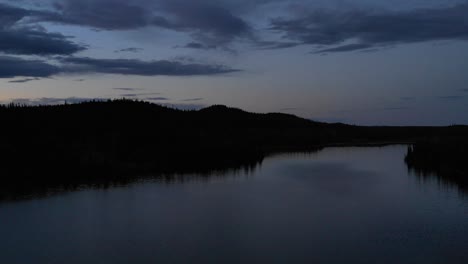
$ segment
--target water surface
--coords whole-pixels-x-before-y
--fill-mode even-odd
[[[124,186],[105,189],[89,189],[29,200],[0,203],[0,263],[266,263],[468,263],[468,198],[455,187],[444,184],[433,178],[423,178],[410,174],[404,162],[406,146],[391,146],[379,148],[328,148],[315,154],[286,154],[269,157],[256,169],[214,173],[213,177],[198,177],[194,175],[179,175],[176,181],[158,180],[147,180]]]

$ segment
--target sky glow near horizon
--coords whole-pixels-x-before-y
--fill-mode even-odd
[[[62,100],[75,101],[97,98],[134,98],[189,109],[195,109],[214,104],[223,104],[257,112],[284,112],[315,120],[366,125],[435,125],[468,124],[468,37],[468,1],[442,0],[437,1],[407,0],[384,1],[380,0],[289,1],[271,0],[190,0],[48,0],[38,1],[16,0],[0,0],[0,101],[36,104],[58,103]]]

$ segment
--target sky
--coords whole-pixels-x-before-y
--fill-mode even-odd
[[[468,0],[166,0],[0,0],[0,103],[56,104],[94,99],[124,98],[144,100],[183,109],[197,109],[216,104],[223,104],[255,112],[284,112],[315,120],[363,125],[437,125],[468,124]]]

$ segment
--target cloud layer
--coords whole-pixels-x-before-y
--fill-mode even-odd
[[[446,7],[420,8],[395,11],[378,10],[366,8],[328,9],[312,8],[311,1],[289,1],[267,0],[240,1],[228,0],[217,1],[201,0],[194,1],[172,0],[52,0],[49,8],[36,9],[0,4],[0,36],[2,40],[0,51],[11,54],[37,54],[42,55],[53,54],[70,55],[86,49],[83,45],[78,45],[62,34],[37,29],[37,22],[46,22],[67,25],[73,25],[111,31],[136,30],[148,27],[157,27],[187,34],[194,40],[185,44],[180,43],[175,46],[196,49],[213,49],[226,46],[237,40],[249,41],[256,47],[267,49],[276,49],[287,48],[305,44],[325,46],[317,52],[345,52],[398,44],[450,39],[467,40],[467,23],[468,2]],[[261,14],[264,7],[274,2],[278,10],[270,16],[269,31],[261,30],[262,26],[254,24],[252,14]],[[266,32],[277,33],[280,38],[267,40],[259,36]],[[142,50],[131,48],[119,50],[133,52]]]
[[[69,25],[85,26],[105,30],[133,30],[153,26],[175,31],[187,32],[195,39],[208,47],[210,46],[227,44],[236,38],[248,36],[250,29],[248,23],[221,4],[214,1],[207,1],[203,0],[193,1],[171,0],[138,0],[134,1],[120,0],[55,0],[53,5],[54,9],[49,12],[44,12],[32,14],[37,20]]]
[[[61,72],[61,69],[58,67],[43,61],[39,60],[27,60],[19,58],[6,56],[0,56],[0,78],[4,78],[23,77],[49,77],[57,74]]]
[[[32,55],[68,55],[76,53],[85,49],[85,47],[72,42],[69,37],[67,37],[59,33],[52,33],[48,32],[43,28],[37,25],[33,26],[28,24],[19,23],[24,19],[37,13],[42,13],[20,8],[10,6],[0,3],[0,52],[7,54]]]
[[[46,25],[54,24],[79,26],[101,30],[117,31],[136,30],[148,27],[156,27],[185,34],[192,39],[186,43],[176,43],[177,47],[208,50],[221,48],[227,50],[227,46],[239,40],[245,41],[255,47],[263,49],[280,49],[294,47],[300,45],[312,45],[318,47],[313,53],[348,52],[358,50],[375,50],[400,44],[440,40],[468,40],[468,3],[462,3],[449,7],[408,9],[403,11],[370,10],[365,8],[349,9],[340,9],[300,8],[302,4],[307,7],[306,1],[295,1],[296,7],[293,13],[290,1],[266,0],[243,1],[225,0],[218,1],[200,0],[194,1],[172,0],[49,0],[50,5],[30,5],[23,1],[10,1],[0,4],[0,55],[0,78],[25,77],[47,77],[59,74],[85,74],[90,73],[153,76],[163,75],[172,76],[210,75],[234,72],[238,70],[224,66],[202,63],[184,63],[173,60],[106,59],[79,57],[80,52],[87,50],[88,46],[78,43],[76,39],[63,33],[51,32]],[[267,29],[255,24],[256,19],[251,15],[261,13],[263,7],[273,3],[279,8],[271,15],[267,15],[269,25]],[[115,53],[144,53],[143,49],[131,47],[118,50]],[[270,40],[260,37],[263,32],[269,35]]]
[[[238,71],[224,66],[204,64],[185,64],[180,62],[163,60],[157,61],[144,61],[133,59],[95,59],[89,58],[67,57],[61,58],[55,65],[45,61],[37,60],[28,60],[16,57],[0,56],[0,78],[27,77],[48,77],[60,74],[87,74],[92,73],[131,75],[148,76],[156,76],[160,75],[173,76],[210,75],[228,73]]]
[[[172,76],[208,75],[227,73],[238,71],[227,67],[218,65],[196,64],[186,64],[176,61],[161,60],[157,61],[144,61],[133,59],[100,59],[72,57],[66,57],[60,60],[64,67],[63,71],[66,73],[94,73],[115,74],[130,75],[153,76],[161,75]]]
[[[32,30],[25,28],[20,29],[10,30],[0,30],[0,52],[18,55],[69,55],[74,54],[85,49],[86,48],[73,42],[63,35],[58,33],[50,33],[36,30]]]
[[[382,11],[373,11],[368,9],[347,11],[314,10],[307,14],[302,16],[288,19],[278,18],[272,20],[270,29],[283,35],[285,39],[297,41],[303,44],[334,46],[322,49],[317,52],[342,52],[372,48],[400,44],[439,40],[468,40],[468,3],[445,8],[419,9],[398,12]]]

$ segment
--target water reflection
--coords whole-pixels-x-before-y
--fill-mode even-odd
[[[468,198],[468,182],[466,179],[460,179],[460,176],[456,176],[450,173],[442,173],[438,171],[435,171],[429,168],[423,167],[416,167],[408,164],[408,171],[411,176],[416,177],[419,183],[423,185],[432,184],[434,183],[438,185],[440,189],[446,190],[453,189],[458,190],[459,194]],[[468,177],[468,175],[463,175],[464,178]]]
[[[0,202],[29,199],[43,198],[63,193],[89,189],[106,189],[120,187],[143,182],[157,182],[161,184],[181,184],[193,182],[206,183],[234,178],[243,178],[255,175],[256,170],[260,168],[265,158],[272,159],[278,157],[292,159],[320,159],[322,149],[307,151],[248,155],[244,157],[233,156],[224,164],[219,164],[206,162],[190,167],[184,167],[182,162],[176,168],[165,169],[161,172],[141,174],[129,176],[116,175],[101,173],[95,176],[91,173],[82,179],[78,180],[74,177],[69,180],[51,181],[45,180],[11,185],[7,184],[0,185]],[[373,178],[366,172],[351,174],[345,178],[327,174],[327,171],[335,170],[346,165],[342,164],[328,164],[312,167],[307,164],[291,164],[292,167],[284,167],[279,170],[293,170],[299,173],[288,176],[299,181],[306,181],[307,179],[299,178],[309,174],[315,174],[314,182],[323,189],[334,188],[345,188],[364,185],[368,188],[372,188]],[[461,194],[468,195],[468,175],[457,175],[437,170],[433,163],[413,163],[405,159],[405,163],[411,176],[416,178],[421,185],[435,183],[442,189],[453,188],[458,189]],[[352,153],[359,149],[367,149],[365,148],[342,147],[330,149],[339,149],[340,153]],[[388,164],[377,164],[373,157],[369,156],[368,165],[374,164],[385,168]],[[391,149],[391,147],[372,147],[368,149]],[[66,178],[68,173],[64,173],[62,178]],[[407,146],[394,146],[402,149]],[[352,191],[343,189],[342,192]],[[400,155],[395,158],[402,159]],[[354,158],[348,157],[349,161]]]
[[[463,162],[453,162],[454,159],[447,157],[438,157],[438,159],[436,154],[430,153],[435,150],[428,149],[423,152],[414,150],[414,147],[409,146],[407,150],[405,161],[406,165],[407,165],[409,174],[417,178],[421,184],[425,184],[436,183],[441,189],[453,188],[458,190],[461,195],[468,196],[468,172],[466,172],[466,164]],[[447,162],[447,158],[450,162]]]
[[[468,263],[468,231],[466,203],[456,195],[447,195],[429,181],[422,189],[403,162],[406,146],[392,146],[383,148],[329,148],[313,155],[291,154],[271,156],[252,166],[237,168],[219,173],[168,174],[155,179],[150,176],[137,183],[111,188],[88,189],[47,198],[0,204],[0,249],[0,263],[14,264],[19,263],[105,263],[331,263]]]
[[[96,175],[96,178],[89,174],[82,180],[75,180],[75,178],[68,180],[62,180],[58,182],[45,180],[44,182],[33,182],[32,184],[27,182],[21,182],[21,184],[9,185],[8,184],[0,186],[0,202],[30,199],[44,198],[62,193],[90,189],[107,189],[126,186],[137,183],[146,182],[157,182],[163,184],[180,184],[194,182],[207,183],[216,180],[250,176],[260,167],[264,159],[264,156],[250,156],[251,159],[239,159],[239,161],[229,162],[229,165],[224,167],[214,164],[211,168],[205,164],[198,167],[188,168],[179,167],[180,170],[169,171],[128,176],[108,176]],[[62,176],[66,178],[66,173]]]

